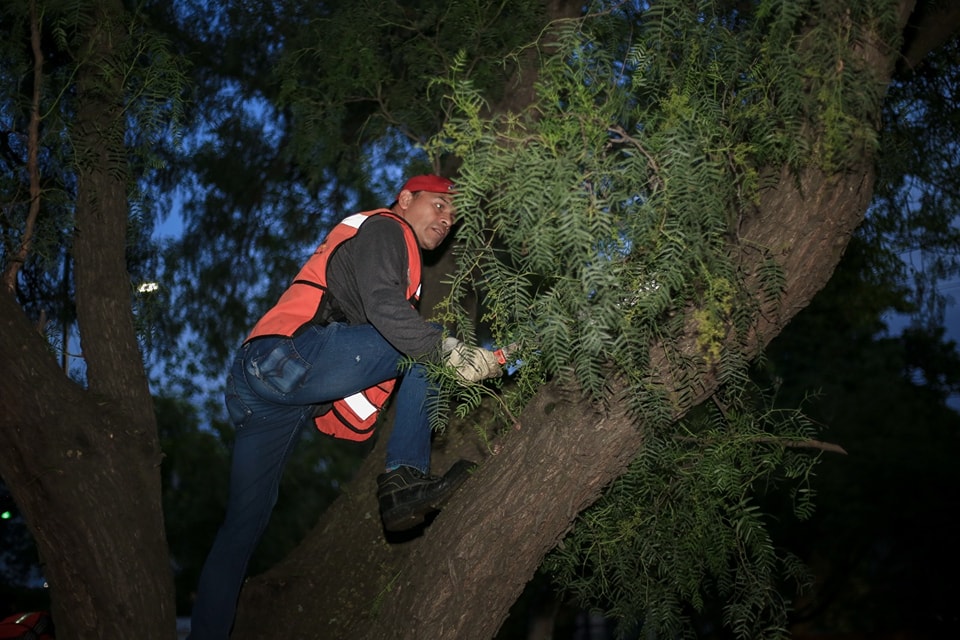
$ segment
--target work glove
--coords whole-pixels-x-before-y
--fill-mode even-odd
[[[502,375],[502,368],[496,356],[492,351],[478,347],[472,347],[453,337],[447,337],[443,343],[443,352],[446,356],[446,364],[455,369],[461,379],[468,382],[475,382]]]

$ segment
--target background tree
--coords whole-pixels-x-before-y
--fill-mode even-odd
[[[3,259],[6,286],[0,298],[0,348],[4,353],[0,387],[0,471],[31,530],[51,589],[56,626],[63,637],[172,637],[173,591],[160,502],[160,451],[150,394],[140,352],[133,301],[137,264],[127,252],[143,230],[130,205],[136,177],[143,168],[150,146],[166,133],[170,93],[178,94],[181,78],[163,46],[121,2],[47,4],[35,1],[4,4],[4,97],[2,111],[7,122],[5,159],[15,170],[5,177]],[[56,292],[60,296],[56,328],[68,326],[74,308],[84,366],[74,380],[46,340],[49,298],[35,295],[38,290]],[[60,333],[60,353],[75,348],[77,332]],[[76,301],[72,309],[62,303],[66,297]]]
[[[776,525],[778,541],[797,552],[811,568],[815,581],[812,590],[799,600],[794,618],[794,638],[827,630],[871,634],[907,630],[921,638],[950,634],[958,623],[954,614],[956,561],[946,542],[960,533],[950,515],[960,478],[950,462],[958,453],[956,437],[960,416],[945,401],[960,385],[956,343],[942,343],[941,330],[914,329],[893,336],[878,327],[882,305],[903,295],[888,284],[897,280],[877,279],[889,256],[862,239],[870,234],[860,231],[830,283],[770,346],[767,375],[778,382],[778,402],[790,407],[802,403],[806,414],[823,426],[826,438],[843,443],[847,456],[825,456],[811,483],[818,507],[807,522],[796,524],[783,519]],[[935,344],[944,352],[933,358],[916,357]],[[928,375],[914,375],[916,365],[929,370]]]

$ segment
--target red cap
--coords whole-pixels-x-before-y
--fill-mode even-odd
[[[428,175],[421,175],[410,178],[403,186],[401,191],[408,190],[412,192],[425,191],[437,193],[455,193],[454,184],[450,179],[437,175],[430,174]]]

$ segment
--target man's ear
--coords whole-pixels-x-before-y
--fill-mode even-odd
[[[402,190],[397,198],[397,202],[401,210],[405,210],[409,207],[411,202],[413,198],[413,193],[408,190]]]

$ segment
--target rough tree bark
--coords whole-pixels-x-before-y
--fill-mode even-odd
[[[643,445],[644,434],[623,413],[597,414],[593,408],[555,386],[547,386],[520,416],[521,429],[505,436],[499,455],[483,455],[484,463],[422,536],[408,541],[385,541],[377,519],[374,480],[382,459],[381,443],[368,459],[360,473],[300,547],[279,566],[249,582],[242,599],[235,638],[307,638],[486,639],[494,636],[546,553],[562,539],[578,513],[597,499],[604,487],[621,474]],[[763,309],[747,354],[757,354],[828,281],[856,227],[861,223],[872,194],[874,175],[872,158],[866,153],[860,165],[832,176],[811,168],[798,175],[783,170],[776,185],[765,192],[757,210],[746,214],[740,229],[743,268],[756,273],[763,259],[772,255],[781,264],[786,278],[786,291],[780,302]],[[654,359],[653,372],[671,389],[675,381],[693,375],[698,389],[691,404],[707,399],[718,385],[707,366],[695,372],[673,370],[662,353]],[[900,54],[874,41],[860,52],[883,84],[889,83]],[[433,456],[438,470],[459,456],[476,457],[478,446],[470,437],[457,433]],[[900,25],[906,29],[915,4],[912,0],[900,2]],[[956,33],[960,20],[947,9],[941,17],[951,19],[949,33]],[[912,37],[909,42],[914,60],[923,37]],[[684,348],[689,355],[697,355],[693,332]],[[931,47],[944,41],[940,36],[926,40]]]
[[[116,48],[128,34],[118,19],[124,11],[120,0],[96,3],[85,39],[89,48],[77,75],[77,113],[72,132],[77,153],[78,177],[74,249],[78,317],[89,386],[84,390],[59,369],[46,341],[29,323],[10,292],[0,292],[0,472],[28,522],[42,558],[44,574],[52,593],[58,636],[71,639],[130,638],[174,638],[173,587],[161,507],[160,452],[151,399],[133,322],[130,280],[125,261],[128,215],[123,103],[119,77],[105,74]]]

